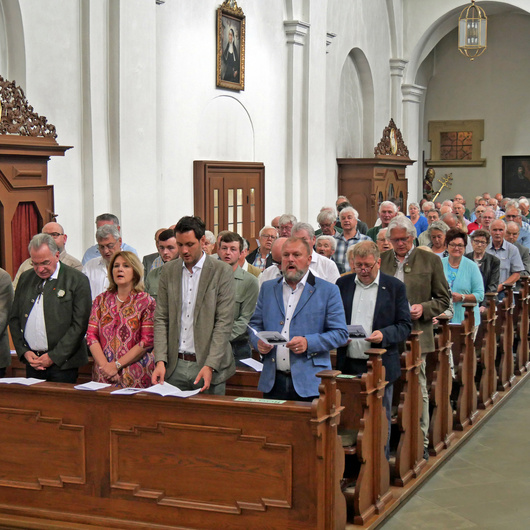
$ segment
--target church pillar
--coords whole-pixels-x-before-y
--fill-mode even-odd
[[[398,127],[401,128],[402,124],[403,105],[402,104],[402,86],[404,71],[408,61],[403,59],[390,59],[391,90],[391,116]],[[406,138],[404,143],[407,143]]]
[[[403,104],[403,127],[401,128],[404,140],[409,150],[409,154],[410,158],[418,162],[406,168],[406,174],[408,182],[408,202],[417,202],[421,197],[423,164],[421,144],[423,136],[423,115],[424,95],[427,88],[422,86],[413,84],[402,84]]]
[[[287,120],[286,127],[287,135],[285,174],[285,211],[280,213],[292,213],[300,219],[302,200],[301,191],[307,192],[306,180],[307,176],[307,90],[305,60],[306,49],[304,47],[310,26],[308,23],[297,20],[284,21],[284,27],[287,39]]]

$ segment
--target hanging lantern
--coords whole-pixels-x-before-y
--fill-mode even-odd
[[[486,50],[487,44],[487,17],[484,10],[480,7],[475,5],[475,0],[472,0],[472,4],[463,9],[459,18],[458,47],[461,53],[467,57],[472,61]]]

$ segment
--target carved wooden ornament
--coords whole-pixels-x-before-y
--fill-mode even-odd
[[[0,134],[17,134],[23,136],[57,138],[56,129],[54,125],[48,123],[45,116],[39,116],[34,110],[24,95],[24,91],[13,82],[7,81],[0,75]]]
[[[403,140],[401,132],[396,126],[392,118],[387,126],[383,131],[383,135],[380,142],[374,149],[374,155],[377,156],[379,155],[396,156],[409,158],[409,151]]]

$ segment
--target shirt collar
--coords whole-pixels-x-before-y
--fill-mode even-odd
[[[357,274],[356,274],[355,278],[355,282],[358,286],[364,288],[362,289],[367,289],[372,287],[375,286],[379,286],[380,276],[380,271],[378,271],[378,272],[375,279],[370,284],[366,285],[360,280]]]
[[[393,250],[396,263],[406,263],[406,262],[409,258],[412,252],[413,252],[415,248],[414,244],[409,251],[408,251],[403,260],[404,261],[400,261],[394,250]]]
[[[490,249],[494,251],[505,250],[506,250],[505,240],[503,238],[503,240],[499,248],[497,250],[494,246],[493,241],[491,243]]]
[[[192,271],[191,274],[192,274],[203,268],[206,259],[206,255],[203,251],[202,256],[196,264],[192,267]],[[185,262],[183,260],[182,265],[184,270],[185,269],[189,271],[186,266]]]

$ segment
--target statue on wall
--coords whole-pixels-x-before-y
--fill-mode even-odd
[[[433,189],[433,183],[435,176],[435,170],[432,168],[428,168],[423,182],[423,198],[429,201],[432,201],[433,194],[434,190]]]

